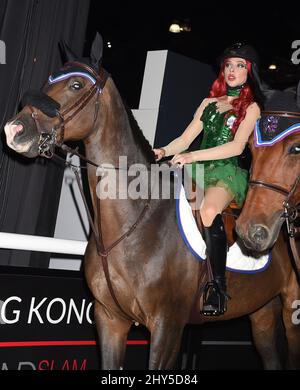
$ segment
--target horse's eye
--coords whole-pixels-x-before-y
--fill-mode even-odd
[[[289,150],[289,154],[299,154],[300,152],[300,144],[296,144],[292,146],[291,146]]]
[[[79,89],[83,88],[83,84],[79,81],[74,81],[70,84],[70,88],[73,90],[81,90]]]

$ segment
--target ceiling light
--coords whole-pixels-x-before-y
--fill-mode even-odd
[[[175,33],[179,33],[181,32],[181,28],[179,24],[177,23],[172,23],[169,28],[169,32]]]
[[[175,33],[186,32],[190,32],[191,30],[191,28],[190,19],[186,18],[186,19],[177,20],[173,20],[169,28],[169,32]]]
[[[278,67],[274,64],[270,64],[272,65],[269,65],[269,70],[276,70],[277,68]]]

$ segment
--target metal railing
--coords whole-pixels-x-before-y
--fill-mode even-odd
[[[55,253],[75,255],[84,255],[87,244],[87,241],[82,241],[62,239],[40,236],[29,235],[10,233],[0,232],[0,248],[8,249],[23,250],[35,251],[42,252]]]

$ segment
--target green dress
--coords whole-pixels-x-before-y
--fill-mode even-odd
[[[189,175],[195,180],[198,185],[203,182],[203,178],[197,178],[197,173],[199,170],[194,169],[196,164],[204,164],[204,189],[211,187],[222,187],[232,194],[236,203],[240,206],[242,206],[246,196],[248,184],[248,172],[245,170],[240,168],[238,164],[238,156],[217,160],[201,161],[186,165]],[[219,113],[216,108],[216,102],[212,102],[207,105],[203,112],[201,119],[203,123],[203,137],[200,150],[211,148],[227,143],[233,139],[233,135],[231,129],[233,123],[235,119],[234,115],[227,112]]]

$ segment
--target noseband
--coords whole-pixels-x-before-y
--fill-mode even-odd
[[[106,82],[109,75],[102,66],[98,74],[94,69],[87,65],[79,62],[67,62],[62,70],[67,70],[70,66],[80,68],[93,76],[96,81],[75,103],[65,109],[64,111],[60,112],[60,104],[54,100],[50,98],[55,106],[55,114],[51,115],[44,109],[35,103],[28,104],[32,113],[32,117],[34,120],[40,136],[38,143],[38,152],[41,157],[52,158],[54,153],[55,146],[62,146],[64,139],[65,125],[69,122],[74,119],[77,114],[87,105],[95,94],[96,94],[94,117],[92,129],[94,127],[98,116],[99,108],[99,97],[106,83]],[[34,111],[33,107],[40,109],[44,114],[50,117],[56,116],[59,120],[59,123],[52,128],[50,132],[45,132],[41,127],[38,120],[38,113]],[[40,93],[43,99],[49,98],[47,94]],[[58,139],[58,131],[61,131]]]
[[[249,180],[248,184],[252,187],[262,187],[269,190],[277,192],[286,197],[283,203],[283,212],[282,216],[285,218],[287,226],[288,233],[290,237],[294,237],[295,232],[294,223],[297,217],[300,210],[299,205],[292,201],[292,199],[296,191],[300,181],[300,176],[299,174],[295,181],[290,190],[288,190],[280,186],[273,184],[267,183],[261,180]],[[300,113],[295,112],[275,111],[263,111],[262,114],[299,119],[300,117]]]

